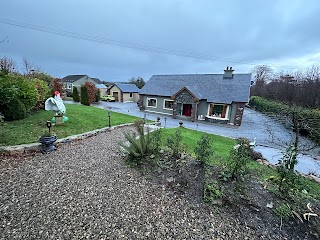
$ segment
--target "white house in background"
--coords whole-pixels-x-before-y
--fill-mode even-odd
[[[77,87],[78,89],[78,91],[80,91],[80,87],[86,82],[90,82],[94,84],[100,90],[101,94],[101,96],[103,95],[107,95],[108,88],[97,78],[92,78],[86,75],[68,75],[61,80],[64,88],[68,93],[72,93],[73,91],[73,87]]]
[[[116,101],[123,102],[136,102],[139,100],[139,96],[138,91],[139,93],[139,88],[134,84],[116,83],[109,88],[109,94],[114,96]]]
[[[108,95],[108,87],[103,84],[96,84],[97,89],[101,90],[100,91],[100,96],[103,96]]]
[[[94,84],[97,84],[95,80],[86,75],[69,75],[61,79],[61,81],[66,92],[71,93],[73,92],[73,87],[77,87],[79,91],[81,86],[82,85],[86,82],[90,82]]]

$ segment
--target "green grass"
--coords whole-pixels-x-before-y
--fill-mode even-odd
[[[215,153],[213,157],[209,160],[212,165],[223,165],[228,159],[230,151],[236,143],[236,140],[229,138],[216,135],[212,134],[209,134],[209,138],[211,139],[213,148]],[[187,148],[188,154],[193,154],[198,141],[203,133],[198,131],[184,128],[181,128],[182,142]],[[276,170],[261,164],[255,161],[250,161],[248,167],[252,175],[258,177],[261,181],[265,181],[268,177],[273,176],[277,176],[277,172]],[[320,184],[308,179],[301,177],[301,185],[312,195],[316,198],[320,200]],[[173,129],[162,129],[162,141],[165,146],[167,138],[173,135],[177,128]]]
[[[216,135],[212,134],[209,134],[209,137],[212,142],[212,146],[214,150],[215,154],[214,155],[211,159],[211,164],[218,163],[217,157],[222,159],[220,160],[227,161],[228,157],[229,157],[229,153],[232,148],[236,143],[237,142],[233,139]],[[187,148],[189,154],[193,154],[195,148],[203,132],[188,129],[184,128],[180,128],[181,130],[181,134],[183,139],[183,143]],[[170,129],[166,128],[168,129],[163,129],[163,134],[164,144],[168,137],[174,134],[174,132],[178,129]]]
[[[108,126],[108,111],[94,107],[80,105],[66,104],[66,113],[65,115],[69,117],[69,121],[61,125],[52,126],[52,132],[56,134],[58,138],[62,138],[73,135],[78,134]],[[54,114],[52,111],[39,111],[22,120],[9,122],[2,126],[0,126],[0,145],[14,145],[38,142],[39,137],[46,132],[47,132],[46,121],[50,121]],[[133,122],[139,118],[124,114],[113,112],[111,114],[111,126],[112,126]]]

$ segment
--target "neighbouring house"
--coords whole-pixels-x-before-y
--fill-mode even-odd
[[[106,85],[102,84],[96,84],[96,88],[100,90],[100,96],[104,96],[108,95],[108,87]]]
[[[221,123],[240,126],[241,124],[244,108],[249,99],[249,92],[251,80],[251,74],[233,74],[233,67],[227,67],[223,74],[195,74],[173,75],[153,75],[150,79],[140,91],[140,109],[149,112],[170,115],[177,118],[187,119],[193,121],[204,121],[216,123]]]
[[[139,99],[139,93],[137,93],[141,90],[134,84],[116,83],[109,88],[109,94],[114,96],[116,101],[123,102],[137,102]]]
[[[86,75],[69,75],[61,79],[63,86],[67,93],[72,93],[73,91],[73,87],[77,87],[79,91],[81,86],[82,85],[86,82],[90,82],[96,84],[98,83],[93,79]]]

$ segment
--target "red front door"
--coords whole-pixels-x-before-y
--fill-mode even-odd
[[[183,114],[181,115],[187,116],[191,116],[192,106],[191,104],[183,104]]]

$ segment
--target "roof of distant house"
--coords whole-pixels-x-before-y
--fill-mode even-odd
[[[95,84],[96,88],[101,89],[107,89],[108,87],[103,84],[96,84],[96,86]]]
[[[184,87],[200,100],[205,99],[209,102],[222,103],[243,102],[247,102],[249,97],[249,92],[251,80],[251,74],[233,74],[232,78],[225,79],[223,74],[184,74],[182,75],[153,75],[150,79],[140,91],[139,93],[145,95],[166,96],[171,97]]]
[[[69,75],[67,76],[63,78],[62,77],[62,82],[73,82],[79,80],[79,79],[85,77],[85,76],[89,77],[86,75]]]
[[[102,81],[100,79],[96,78],[90,78],[93,80],[98,84],[102,84]]]
[[[114,84],[123,92],[126,93],[138,93],[140,89],[134,84],[129,84],[119,83]]]

